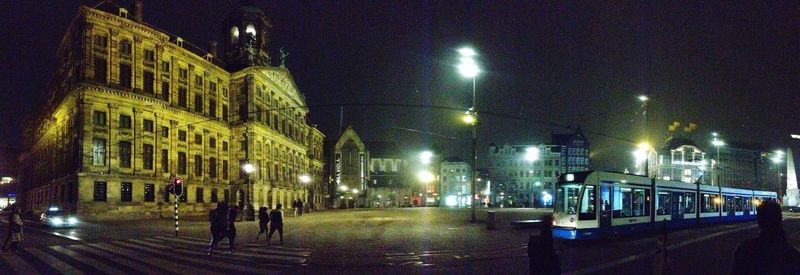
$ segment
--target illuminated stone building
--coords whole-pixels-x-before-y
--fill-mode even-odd
[[[210,42],[208,50],[202,50],[177,37],[142,21],[142,2],[137,0],[133,14],[108,0],[94,7],[80,7],[58,47],[56,71],[49,82],[43,103],[25,121],[24,144],[18,180],[25,208],[40,212],[50,205],[57,205],[86,219],[125,219],[172,216],[172,199],[164,188],[176,176],[184,180],[184,195],[180,197],[182,213],[203,214],[223,200],[232,204],[274,207],[278,202],[288,206],[296,198],[321,202],[324,135],[306,121],[306,102],[285,65],[273,66],[268,53],[270,22],[261,10],[246,3],[228,15],[224,22],[223,52],[217,53],[217,42]],[[257,168],[248,176],[241,167],[247,162]],[[300,183],[299,176],[309,173],[312,182]]]
[[[367,182],[369,179],[368,167],[369,159],[369,151],[363,142],[351,126],[348,126],[338,139],[334,147],[333,157],[334,169],[334,179],[337,197],[334,205],[337,207],[351,207],[364,206],[365,202],[367,187]]]

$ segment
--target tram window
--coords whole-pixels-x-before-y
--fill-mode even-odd
[[[743,197],[742,200],[743,206],[743,210],[746,211],[752,211],[752,198],[748,197]]]
[[[649,208],[646,201],[649,196],[649,190],[642,189],[622,188],[614,186],[614,204],[612,208],[614,218],[644,216],[649,216]]]
[[[695,196],[696,194],[692,192],[686,192],[685,194],[685,198],[684,213],[688,214],[695,213],[696,206],[695,205]]]
[[[703,193],[702,196],[702,213],[710,213],[719,212],[719,207],[721,202],[719,196],[720,195]]]
[[[732,196],[723,196],[724,200],[723,211],[723,213],[735,212],[734,197]]]
[[[657,215],[667,215],[671,214],[671,203],[670,205],[671,192],[667,191],[659,191],[657,197],[657,205],[656,207]]]
[[[596,211],[595,207],[596,203],[596,197],[595,186],[585,186],[583,196],[581,197],[581,201],[579,215],[579,220],[596,220]]]
[[[734,198],[735,211],[738,212],[744,211],[743,210],[743,204],[742,197],[737,196],[737,197]]]

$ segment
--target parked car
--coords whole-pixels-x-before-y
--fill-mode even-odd
[[[40,220],[41,224],[46,225],[50,227],[72,227],[77,226],[79,222],[77,218],[73,215],[67,213],[61,210],[57,207],[50,207],[47,211],[41,214]]]
[[[787,210],[790,212],[795,213],[800,212],[800,206],[789,206]]]

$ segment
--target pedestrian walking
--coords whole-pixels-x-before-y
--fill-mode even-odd
[[[267,237],[269,233],[268,228],[268,224],[270,221],[269,215],[267,207],[260,207],[259,210],[258,214],[259,224],[259,230],[260,230],[257,235],[256,240],[258,240],[258,239],[262,233]]]
[[[208,255],[212,254],[214,249],[219,242],[227,236],[227,226],[226,221],[228,212],[228,208],[227,203],[223,202],[219,202],[216,209],[211,210],[209,213],[210,230],[212,235],[212,239],[208,251]]]
[[[23,240],[23,222],[21,218],[21,207],[13,207],[11,210],[9,220],[9,233],[10,235],[4,243],[2,249],[4,251],[10,251],[14,253],[18,252],[17,248],[19,243]]]
[[[282,209],[281,203],[277,204],[275,209],[270,212],[270,231],[268,237],[268,245],[272,244],[271,243],[271,239],[276,230],[278,231],[280,239],[280,244],[283,245],[283,227],[284,215]]]
[[[667,249],[668,245],[668,237],[667,233],[666,220],[663,222],[657,238],[657,251],[654,256],[653,265],[653,274],[656,275],[671,274],[671,263]]]
[[[11,222],[13,220],[13,216],[15,212],[16,203],[11,205],[7,207],[8,214],[7,219],[9,225],[6,232],[6,235],[2,243],[2,248],[1,246],[2,251],[6,251],[6,247],[10,242],[13,232]]]
[[[298,199],[297,202],[297,210],[298,216],[302,216],[303,212],[304,204],[302,200]]]
[[[733,268],[730,274],[800,274],[800,252],[789,244],[782,224],[782,211],[780,205],[771,201],[762,201],[757,208],[757,222],[760,229],[760,233],[758,237],[742,242],[735,251]]]
[[[229,208],[227,216],[227,236],[229,243],[229,249],[228,253],[233,253],[235,247],[236,229],[235,224],[239,210],[240,209],[236,206]]]
[[[529,237],[528,249],[529,265],[529,270],[530,274],[544,275],[561,274],[560,262],[558,256],[555,252],[554,243],[552,235],[552,215],[547,215],[542,220],[540,235],[537,241],[533,236]]]

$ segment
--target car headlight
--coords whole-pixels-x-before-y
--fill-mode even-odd
[[[71,224],[76,224],[78,222],[77,218],[73,217],[71,217],[68,219],[68,223]]]
[[[52,219],[52,223],[55,225],[59,225],[63,224],[63,219],[59,217],[56,217]]]

